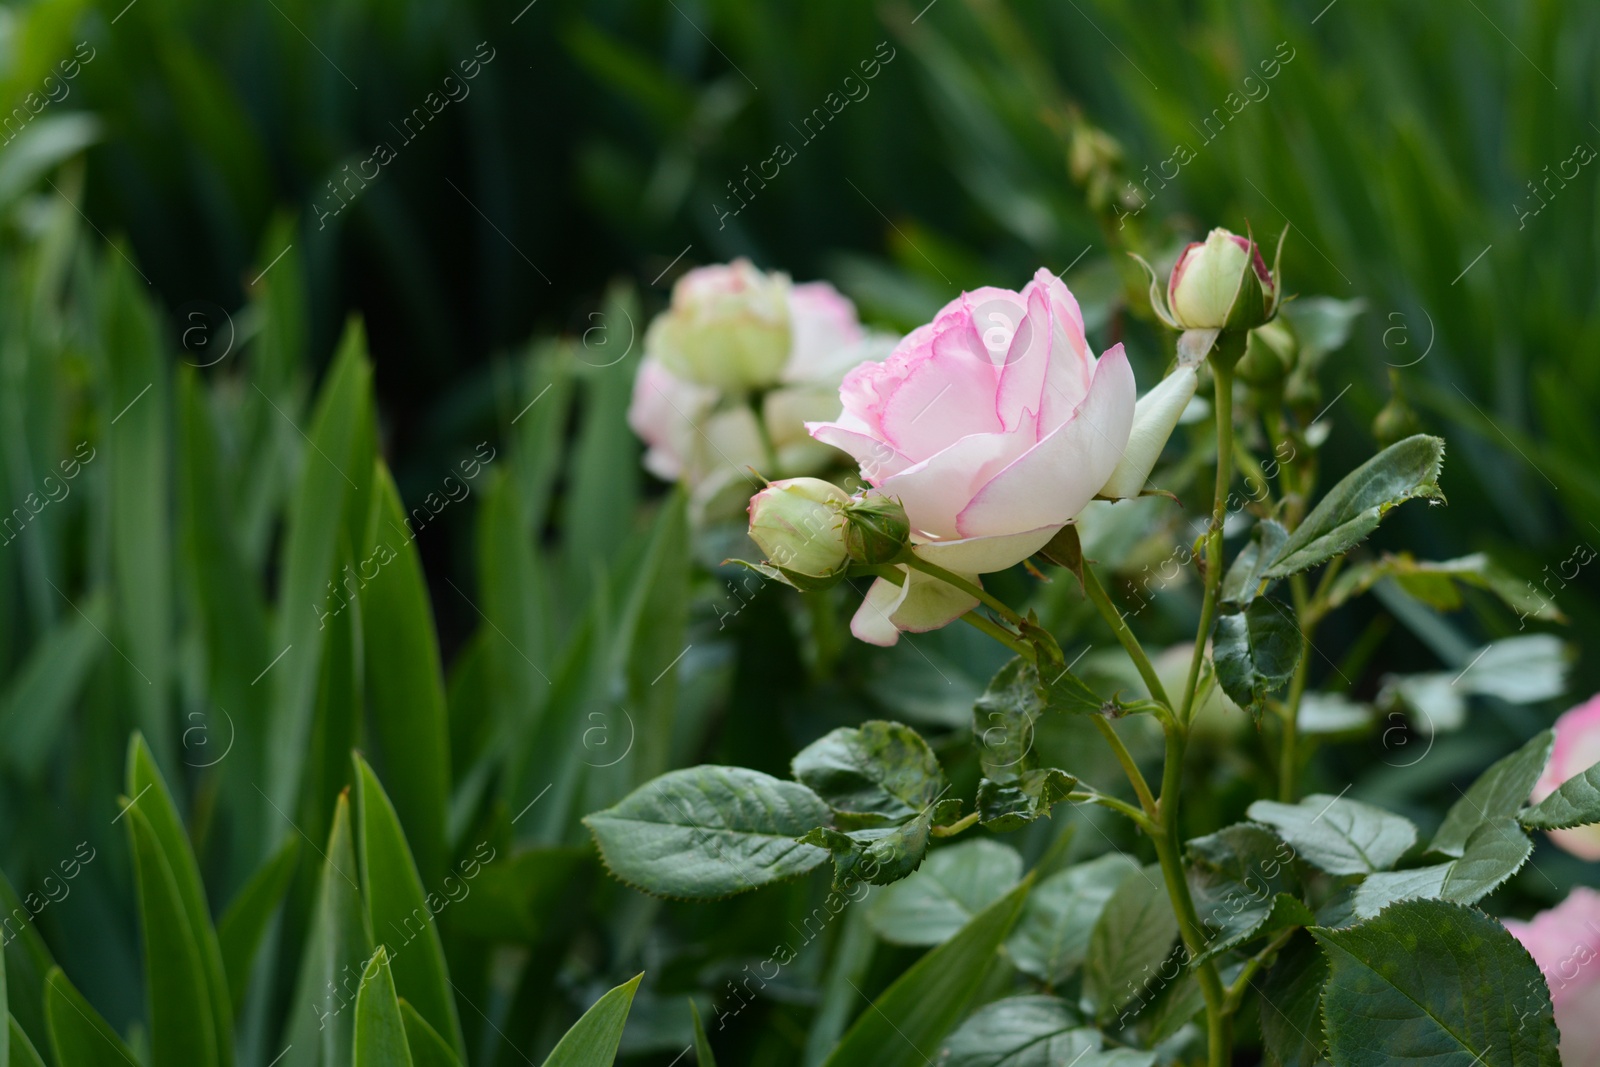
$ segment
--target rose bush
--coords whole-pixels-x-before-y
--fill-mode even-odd
[[[1583,772],[1600,761],[1600,693],[1565,713],[1554,724],[1555,740],[1551,756],[1532,792],[1531,802],[1535,804],[1543,800],[1569,779]],[[1569,853],[1587,860],[1600,860],[1600,823],[1548,831],[1551,840]]]

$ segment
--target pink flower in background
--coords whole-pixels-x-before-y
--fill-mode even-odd
[[[691,488],[697,512],[726,510],[731,517],[749,494],[751,467],[772,478],[807,473],[825,468],[832,452],[806,435],[805,420],[825,417],[837,408],[837,385],[846,371],[867,359],[881,358],[889,343],[861,328],[853,303],[824,281],[792,285],[785,274],[761,272],[743,258],[731,264],[702,267],[689,271],[675,283],[672,305],[650,325],[628,415],[629,426],[648,446],[645,468],[667,481],[682,481]],[[751,392],[762,392],[760,411],[781,469],[771,471],[756,414],[747,401]]]
[[[1504,925],[1518,938],[1538,965],[1550,990],[1557,1024],[1561,1032],[1561,1062],[1568,1067],[1600,1067],[1600,892],[1585,887],[1574,888],[1562,903],[1533,917],[1530,921],[1504,920]]]
[[[1534,787],[1530,801],[1537,803],[1551,794],[1564,782],[1600,762],[1600,693],[1588,701],[1564,713],[1554,724],[1555,738],[1552,756]],[[1548,832],[1551,840],[1566,851],[1587,860],[1600,860],[1600,823]]]
[[[961,296],[900,342],[886,361],[861,365],[846,375],[839,391],[844,411],[833,421],[807,423],[813,437],[852,454],[870,485],[903,503],[920,557],[966,577],[1008,568],[1040,549],[1099,492],[1122,459],[1134,417],[1136,383],[1120,343],[1096,359],[1089,349],[1077,300],[1060,280],[1042,268],[1021,292],[986,287]],[[851,625],[856,636],[872,643],[893,644],[901,630],[925,630],[944,625],[975,605],[973,598],[916,571],[900,585],[878,578]]]

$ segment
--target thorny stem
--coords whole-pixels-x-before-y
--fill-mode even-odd
[[[1133,787],[1146,816],[1151,820],[1156,819],[1158,812],[1158,804],[1151,792],[1148,784],[1129,751],[1107,719],[1101,715],[1092,715],[1092,720],[1112,749],[1118,761]]]
[[[1169,709],[1173,706],[1152,664],[1121,614],[1111,602],[1106,592],[1091,568],[1085,564],[1083,571],[1083,582],[1086,593],[1096,606],[1139,671],[1153,698]]]

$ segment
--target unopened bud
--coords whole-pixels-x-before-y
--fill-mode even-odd
[[[752,497],[749,506],[749,535],[766,555],[768,562],[796,587],[804,589],[822,588],[840,579],[848,565],[841,509],[851,499],[836,486],[816,478],[798,478],[773,482]]]
[[[1390,399],[1373,420],[1372,432],[1379,445],[1385,447],[1422,431],[1421,421],[1406,401],[1401,391],[1397,374],[1391,368],[1390,377],[1392,390]]]
[[[1276,307],[1274,280],[1255,242],[1219,228],[1212,230],[1204,243],[1190,243],[1180,255],[1173,269],[1168,286],[1169,312],[1180,329],[1251,329],[1269,320]]]

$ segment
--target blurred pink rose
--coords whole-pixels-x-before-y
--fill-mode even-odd
[[[1554,724],[1555,738],[1552,756],[1534,787],[1530,801],[1537,803],[1551,794],[1564,782],[1600,762],[1600,693],[1588,701],[1564,713]],[[1591,824],[1568,829],[1548,831],[1551,840],[1566,851],[1587,860],[1600,860],[1600,824]]]
[[[903,340],[882,364],[865,364],[847,374],[839,390],[844,410],[834,421],[807,423],[812,435],[853,455],[868,483],[905,506],[919,556],[966,577],[1008,568],[1037,551],[1099,492],[1124,456],[1135,411],[1135,381],[1120,343],[1096,360],[1088,347],[1078,303],[1065,285],[1043,268],[1020,293],[991,287],[964,294]],[[918,575],[900,585],[878,578],[851,626],[858,638],[891,645],[901,630],[928,630],[946,624],[976,603],[971,597]]]
[[[1531,921],[1504,920],[1504,925],[1520,940],[1544,975],[1551,994],[1557,1023],[1561,1033],[1560,1056],[1565,1067],[1600,1067],[1600,893],[1588,888],[1575,888],[1562,903],[1533,917]]]
[[[790,476],[822,470],[832,452],[806,435],[804,420],[825,417],[837,408],[837,386],[844,373],[865,359],[880,358],[888,346],[882,338],[863,331],[852,303],[825,281],[792,285],[785,274],[760,272],[744,259],[731,264],[702,267],[686,273],[674,286],[673,303],[650,327],[628,414],[629,425],[648,446],[644,466],[659,477],[689,485],[698,511],[704,512],[719,497],[730,517],[749,494],[751,466],[769,477]],[[747,402],[747,389],[762,391],[761,412],[781,469],[770,470],[756,415]]]

